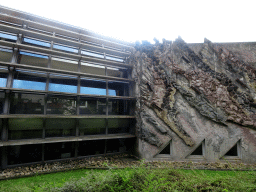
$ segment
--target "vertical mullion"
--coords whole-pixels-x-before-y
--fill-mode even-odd
[[[1,152],[2,154],[1,155],[2,165],[0,165],[1,168],[4,169],[6,168],[8,164],[7,153],[7,146],[3,146],[5,147],[1,147]]]
[[[77,94],[76,111],[76,115],[80,115],[80,110],[79,112],[80,106],[80,91],[81,83],[81,79],[80,74],[77,78]],[[76,131],[75,136],[78,137],[79,135],[79,119],[76,119]],[[79,143],[77,142],[75,142],[75,158],[79,157],[78,156],[78,149]],[[78,64],[78,72],[81,72],[81,59],[79,59]],[[82,56],[81,55],[81,48],[79,44],[78,55]],[[81,40],[79,37],[79,42],[80,44]]]
[[[8,139],[8,119],[3,119],[3,123],[1,136],[2,141],[7,141]],[[5,114],[9,114],[10,106],[10,97],[11,95],[9,90],[8,89],[5,93],[5,102],[3,112]],[[6,168],[8,163],[7,154],[7,147],[2,147],[2,152],[1,156],[2,164],[1,166],[4,170]],[[13,67],[9,67],[8,72],[8,74],[6,86],[7,88],[11,88],[13,83],[13,77],[14,69]],[[18,53],[18,49],[16,48],[14,48],[11,60],[11,63],[17,63]],[[18,34],[18,37],[16,43],[21,43],[22,41],[22,34]]]
[[[105,120],[106,126],[105,124],[106,128],[106,134],[108,134],[108,93],[109,95],[108,91],[109,93],[108,88],[108,78],[106,81],[106,114],[107,118]],[[107,152],[107,139],[105,139],[105,143],[104,154],[105,156]],[[105,76],[106,76],[108,75],[107,70],[107,66],[105,66]],[[106,54],[104,51],[104,60],[106,60]],[[103,47],[105,46],[103,45],[102,45]]]
[[[42,147],[42,162],[44,162],[45,158],[45,144],[43,142]]]

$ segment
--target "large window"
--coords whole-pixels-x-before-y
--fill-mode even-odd
[[[44,95],[29,94],[21,93],[12,93],[11,96],[10,113],[13,114],[44,114]]]
[[[52,43],[41,40],[28,37],[24,37],[23,42],[24,44],[33,45],[44,47],[48,47],[48,48],[52,45],[50,44]]]
[[[129,83],[122,82],[116,81],[109,81],[108,84],[108,95],[115,96],[129,96]]]
[[[75,149],[75,143],[73,142],[63,142],[59,143],[53,143],[45,144],[45,152],[44,159],[47,160],[63,159],[70,158],[74,157]]]
[[[124,62],[124,59],[122,58],[111,56],[106,56],[106,59],[115,61],[120,62]]]
[[[76,119],[58,119],[52,118],[54,119],[46,119],[46,129],[45,133],[46,137],[60,137],[71,136],[75,136],[76,125],[75,120]]]
[[[111,115],[132,115],[134,113],[133,110],[135,103],[135,102],[131,100],[115,99],[109,99],[108,103],[109,105],[108,110],[108,114]]]
[[[14,76],[13,84],[13,88],[27,89],[38,90],[45,90],[46,82],[46,74],[37,72],[29,71],[17,70],[17,71]]]
[[[2,138],[2,126],[3,122],[2,124],[2,119],[0,119],[0,141]]]
[[[49,96],[47,100],[47,114],[51,114],[68,115],[75,115],[76,113],[76,98],[72,97],[69,97]]]
[[[20,51],[18,63],[29,65],[31,65],[41,67],[48,67],[48,56],[40,54],[41,53],[37,53],[25,51]]]
[[[17,38],[16,34],[8,33],[0,31],[0,40],[11,41],[12,42],[16,42]]]
[[[125,152],[126,150],[124,143],[124,140],[122,139],[109,139],[111,140],[107,140],[107,146],[106,153],[110,153]]]
[[[66,58],[60,57],[52,57],[51,63],[51,67],[55,69],[59,69],[69,71],[78,71],[78,61],[76,60],[71,60]]]
[[[106,95],[106,82],[101,80],[95,80],[91,79],[81,78],[81,84],[80,93],[84,94],[99,95]]]
[[[7,153],[8,159],[8,165],[12,165],[19,164],[37,162],[42,161],[42,145],[40,144],[36,144],[34,145],[29,145],[13,146],[9,146],[7,147],[8,155]]]
[[[82,115],[90,115],[96,114],[105,115],[106,113],[106,99],[88,98],[83,98],[83,96],[80,100],[79,110],[79,114]]]
[[[105,75],[105,66],[97,64],[87,63],[81,62],[81,72],[86,73],[94,74],[99,75]]]
[[[78,53],[78,49],[77,49],[73,47],[68,46],[60,44],[54,44],[53,47],[55,49],[61,50],[62,51],[74,53]]]
[[[111,67],[107,67],[107,75],[110,76],[122,78],[128,78],[128,76],[127,69],[123,68]]]
[[[0,87],[6,87],[8,73],[8,69],[6,68],[1,68],[0,66]]]
[[[104,134],[106,134],[106,120],[104,119],[79,119],[79,134],[80,136],[87,135]]]
[[[4,113],[3,112],[5,100],[5,93],[4,92],[0,92],[0,114]]]
[[[104,58],[104,55],[101,53],[94,52],[87,50],[82,50],[81,52],[83,55],[90,56],[98,58]]]
[[[38,138],[42,138],[43,120],[44,119],[33,118],[29,119],[27,118],[24,118],[20,119],[8,119],[8,139],[10,140],[27,139]]]
[[[12,50],[8,49],[9,48],[0,47],[0,61],[9,62],[11,62],[12,54]]]
[[[104,154],[105,148],[105,140],[96,140],[92,141],[85,141],[79,142],[78,152],[78,156],[86,156],[95,155]]]
[[[77,78],[75,77],[68,76],[56,75],[52,75],[50,76],[49,91],[63,92],[76,93],[77,93]]]
[[[108,119],[108,134],[112,134],[125,133],[129,133],[130,129],[132,122],[131,124],[131,119],[121,119],[117,118],[119,119]]]

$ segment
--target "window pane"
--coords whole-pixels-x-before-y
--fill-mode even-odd
[[[104,154],[105,146],[105,140],[97,140],[93,141],[85,141],[79,142],[78,152],[78,156],[82,156],[95,155]]]
[[[124,133],[128,133],[129,131],[130,125],[132,121],[132,119],[108,119],[108,134],[113,134]]]
[[[107,56],[106,55],[106,59],[120,62],[124,62],[124,59],[115,57]]]
[[[109,139],[111,140],[107,140],[107,148],[106,152],[109,153],[125,152],[126,151],[125,142],[124,144],[124,139]]]
[[[5,33],[1,31],[0,32],[0,39],[3,40],[15,42],[17,39],[17,38],[16,34],[6,33]]]
[[[55,69],[67,70],[68,71],[78,71],[78,61],[74,60],[70,60],[66,58],[61,58],[53,57],[51,61],[51,67]]]
[[[42,130],[32,130],[34,131],[28,130],[24,130],[20,131],[14,130],[16,131],[9,130],[8,133],[8,139],[11,140],[29,139],[30,139],[42,138]]]
[[[80,115],[89,114],[98,114],[105,115],[106,113],[106,99],[102,99],[88,98],[81,98],[80,100],[79,113]]]
[[[81,72],[86,73],[94,74],[99,75],[105,75],[105,66],[95,64],[85,63],[82,62],[81,65]]]
[[[104,58],[104,55],[100,53],[92,52],[86,50],[82,50],[81,53],[82,54],[88,56],[90,56],[100,58]]]
[[[0,119],[0,141],[2,138],[2,134],[1,136],[2,132],[2,119]]]
[[[112,81],[108,82],[108,95],[115,96],[129,96],[129,83],[119,82],[115,81]]]
[[[110,76],[122,78],[128,78],[128,76],[127,69],[123,68],[119,68],[107,67],[107,75]]]
[[[37,53],[33,53],[22,51],[20,51],[19,58],[18,64],[19,63],[29,65],[31,65],[41,67],[48,67],[48,56],[42,55]]]
[[[6,87],[8,73],[8,69],[6,68],[0,68],[0,87]]]
[[[54,44],[53,47],[54,49],[58,49],[66,52],[78,53],[78,49],[77,49],[70,47],[59,44]]]
[[[106,128],[106,123],[105,119],[79,119],[79,131],[80,136],[87,135],[103,134],[107,133],[106,132],[105,126]]]
[[[49,87],[49,91],[64,92],[77,93],[77,79],[69,76],[54,76],[52,75],[50,79]]]
[[[75,136],[75,119],[46,119],[46,132],[45,130],[46,137],[56,137],[71,136]]]
[[[75,119],[57,118],[49,118],[51,119],[46,119],[46,129],[50,129],[48,130],[55,129],[75,129]]]
[[[44,112],[44,96],[42,95],[29,94],[17,93],[12,93],[11,96],[10,113],[13,114],[43,114]]]
[[[82,78],[81,80],[81,84],[80,93],[84,94],[101,95],[106,95],[106,82],[104,81],[98,80],[94,80],[86,79]]]
[[[62,97],[52,96],[48,98],[47,103],[47,114],[52,114],[69,115],[75,115],[76,113],[76,99],[74,98]]]
[[[62,159],[74,157],[75,147],[74,142],[64,142],[62,143],[53,143],[45,144],[45,160],[49,160]]]
[[[0,92],[0,114],[4,113],[3,112],[4,105],[5,101],[5,93],[4,92]]]
[[[12,50],[5,48],[0,48],[0,60],[6,62],[11,62],[12,54]]]
[[[134,112],[133,111],[135,104],[135,102],[133,101],[128,100],[114,99],[109,99],[108,105],[109,104],[108,110],[108,114],[111,115],[133,115]]]
[[[27,163],[42,161],[42,146],[41,144],[38,144],[34,145],[29,145],[13,146],[9,146],[7,147],[8,155],[8,165],[20,164]]]
[[[52,45],[48,42],[43,41],[29,38],[27,37],[25,37],[23,41],[24,41],[24,44],[30,44],[38,46],[49,47]]]
[[[34,119],[9,119],[8,122],[8,138],[9,140],[26,139],[38,138],[42,138],[43,121],[44,120],[35,118],[37,119],[32,118]]]
[[[45,90],[46,82],[46,75],[42,73],[30,72],[22,71],[18,71],[15,74],[13,82],[13,88],[29,89],[38,90]]]
[[[43,119],[33,118],[30,119],[26,118],[17,119],[13,118],[15,119],[8,119],[8,127],[9,125],[8,129],[11,130],[36,130],[43,129]]]

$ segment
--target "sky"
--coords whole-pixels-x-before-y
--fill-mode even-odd
[[[90,30],[103,35],[113,37],[122,40],[130,42],[145,40],[153,43],[154,37],[161,41],[163,38],[169,40],[174,40],[179,36],[188,43],[202,43],[205,37],[213,42],[233,42],[256,41],[255,9],[256,1],[245,0],[241,1],[233,0],[177,0],[173,1],[149,0],[131,0],[127,1],[123,0],[106,0],[102,1],[98,0],[74,0],[70,1],[66,0],[42,0],[38,1],[32,0],[0,0],[0,5],[37,15],[43,17]]]

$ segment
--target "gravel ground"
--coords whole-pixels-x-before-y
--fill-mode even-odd
[[[5,179],[21,177],[30,176],[40,174],[76,169],[87,168],[101,168],[105,169],[134,167],[133,168],[139,167],[154,168],[163,168],[186,169],[202,169],[225,170],[256,170],[256,164],[231,163],[226,162],[204,163],[185,162],[163,161],[151,161],[147,162],[143,160],[139,160],[132,156],[127,154],[120,155],[106,156],[98,157],[94,157],[83,159],[72,160],[59,162],[40,164],[36,164],[28,166],[23,166],[5,169],[6,170],[0,170],[0,180]]]

